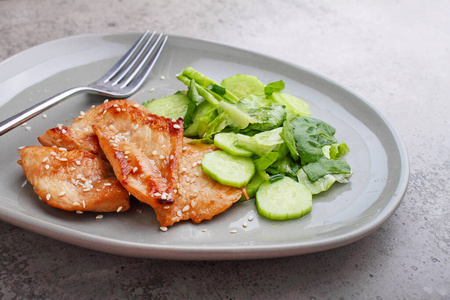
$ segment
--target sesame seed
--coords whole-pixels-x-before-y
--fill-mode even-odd
[[[165,158],[164,155],[160,155],[159,157],[160,159],[164,159]]]
[[[241,225],[245,228],[247,227],[247,223],[245,222]]]
[[[180,217],[182,216],[182,213],[179,209],[177,212],[177,216]]]
[[[21,146],[17,149],[20,150],[25,148],[25,146]]]
[[[174,123],[173,128],[178,129],[182,128],[179,126],[181,125],[176,124],[175,125]]]
[[[155,197],[160,197],[161,195],[161,194],[157,192],[153,194]]]
[[[103,186],[111,186],[111,183],[107,182],[103,184],[105,185]]]
[[[181,170],[182,172],[186,172],[187,170],[184,166]]]
[[[166,227],[160,227],[160,230],[164,232],[165,232],[169,229]]]
[[[100,214],[96,216],[97,221],[98,220],[103,218],[103,216],[104,215]]]
[[[115,130],[115,127],[112,125],[111,124],[108,128],[111,130]]]
[[[153,155],[157,155],[157,151],[155,149],[152,153]]]
[[[45,165],[45,169],[47,170],[51,167],[48,165],[49,164]]]
[[[76,213],[79,214],[83,214],[83,211],[77,210]]]
[[[117,113],[118,112],[121,112],[121,108],[116,108]]]
[[[140,106],[138,104],[134,104],[133,107],[138,108]]]
[[[254,218],[253,214],[252,216],[251,214],[248,218],[248,221],[252,221]]]
[[[50,201],[51,195],[51,194],[47,194],[46,197],[47,202],[49,199]]]
[[[66,134],[68,132],[64,129],[63,129],[60,131],[64,134]]]
[[[202,161],[203,160],[200,160],[196,162],[200,165],[201,165]]]
[[[97,106],[93,105],[92,104],[91,108],[95,108]]]
[[[105,99],[103,103],[107,103],[109,100],[107,98],[106,101]]]
[[[85,132],[89,132],[89,128],[85,128],[83,129]]]
[[[30,132],[31,128],[30,126],[26,126],[25,128],[28,132],[29,130]]]
[[[134,167],[132,171],[134,174],[138,169],[138,167]]]
[[[233,234],[237,233],[237,230],[231,230],[230,233]]]
[[[196,167],[197,166],[197,162],[194,162],[192,165],[192,167]]]
[[[133,129],[136,130],[139,128],[139,124],[135,124],[134,126],[133,124]]]
[[[185,145],[182,149],[182,151],[185,151],[187,148]]]
[[[27,125],[27,122],[24,122],[24,124],[23,122],[21,126],[24,127]]]
[[[80,206],[80,203],[78,202],[74,202],[73,205],[78,206]]]
[[[68,161],[68,159],[66,158],[61,158],[58,160],[63,161]]]
[[[154,92],[155,90],[156,89],[152,88],[151,87],[150,92]]]
[[[206,232],[208,230],[206,229],[202,229],[201,232]]]
[[[120,212],[121,211],[123,207],[121,205],[119,208],[118,206],[117,212]]]
[[[162,208],[167,209],[171,208],[169,207],[171,206],[165,206]]]
[[[172,118],[171,120],[172,122],[176,122],[176,119]]]
[[[77,160],[76,162],[75,160],[76,165],[80,166],[81,164],[81,162]]]
[[[164,143],[161,147],[161,148],[165,148],[166,146]]]
[[[84,200],[83,199],[82,204],[83,208],[86,208],[86,204]]]
[[[54,156],[58,155],[55,153],[57,152],[52,151],[50,154]]]
[[[126,155],[132,153],[129,151],[125,151],[124,154]]]
[[[59,196],[63,196],[67,193],[65,191],[61,191],[58,195]]]
[[[46,116],[48,115],[44,114],[41,116],[45,119],[48,117]]]
[[[172,160],[174,159],[174,155],[170,155],[169,159]]]
[[[76,168],[74,167],[70,167],[69,170],[72,171],[76,170]]]
[[[83,116],[85,115],[85,112],[84,111],[80,111],[80,115]]]
[[[118,106],[118,104],[113,104],[113,107],[117,108]]]
[[[185,205],[187,206],[183,207],[182,211],[185,212],[189,210],[190,209],[189,205]]]
[[[62,151],[67,151],[67,149],[63,147],[59,147],[58,149]]]
[[[165,79],[165,76],[161,76],[160,79],[163,80]]]

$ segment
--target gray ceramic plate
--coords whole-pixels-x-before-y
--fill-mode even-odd
[[[91,105],[102,103],[104,99],[97,96],[81,95],[72,98],[46,112],[47,118],[39,116],[27,123],[31,130],[19,127],[0,137],[0,219],[52,238],[79,246],[120,255],[155,258],[193,260],[254,259],[304,254],[338,247],[358,240],[375,230],[395,212],[406,190],[409,172],[406,151],[399,137],[383,117],[369,104],[337,84],[302,68],[277,59],[216,43],[182,37],[170,36],[165,50],[144,87],[130,99],[140,102],[174,93],[185,88],[175,77],[185,66],[191,66],[218,80],[238,73],[255,75],[265,83],[283,79],[286,83],[286,90],[310,103],[312,115],[336,126],[338,140],[346,141],[352,152],[346,157],[354,172],[350,183],[336,185],[322,195],[315,197],[312,213],[300,219],[282,222],[272,222],[257,215],[253,200],[236,204],[226,212],[198,225],[186,221],[175,225],[166,232],[161,232],[151,207],[135,202],[132,209],[125,213],[104,214],[104,219],[96,220],[96,214],[88,213],[80,215],[51,208],[38,199],[16,162],[19,158],[17,149],[23,145],[38,145],[37,136],[59,123],[68,124],[82,111],[88,110]],[[15,113],[64,89],[89,83],[104,73],[140,35],[138,34],[116,34],[112,35],[87,35],[66,38],[41,45],[14,56],[0,64],[0,120],[5,119]],[[252,222],[247,221],[250,215],[256,216]],[[245,229],[242,225],[245,221],[249,224]],[[231,235],[230,230],[238,230]]]

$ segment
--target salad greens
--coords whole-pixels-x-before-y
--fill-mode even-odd
[[[188,66],[176,77],[187,86],[185,91],[180,91],[171,96],[147,101],[143,105],[156,114],[171,118],[184,118],[184,135],[195,139],[192,143],[213,143],[222,150],[216,154],[209,154],[202,163],[203,170],[218,182],[238,187],[245,187],[248,197],[257,199],[256,204],[259,212],[266,217],[277,220],[297,218],[309,212],[310,196],[328,190],[335,182],[346,183],[352,172],[349,164],[342,158],[351,151],[344,142],[338,142],[335,137],[336,129],[322,120],[311,117],[309,105],[299,98],[284,91],[285,83],[281,80],[264,85],[256,76],[239,74],[223,79],[220,83]],[[291,203],[302,203],[298,213],[286,214],[280,210],[286,197],[304,197]],[[259,203],[264,203],[264,208],[259,207]],[[298,196],[294,191],[302,191]],[[241,176],[235,170],[241,170]],[[261,185],[264,191],[259,192]]]

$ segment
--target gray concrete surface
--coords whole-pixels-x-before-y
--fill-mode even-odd
[[[69,299],[113,299],[130,298],[165,299],[450,299],[450,270],[449,266],[450,232],[450,145],[448,117],[450,113],[450,2],[445,0],[423,1],[414,0],[382,1],[324,1],[215,0],[211,1],[137,0],[77,0],[1,0],[0,5],[0,61],[28,48],[51,40],[73,35],[91,33],[142,31],[148,28],[167,33],[219,41],[287,60],[315,71],[342,84],[370,102],[387,117],[403,138],[409,153],[411,171],[410,182],[404,201],[396,212],[378,231],[355,243],[333,250],[303,256],[256,261],[194,262],[156,260],[121,257],[78,248],[29,232],[0,221],[0,298]]]

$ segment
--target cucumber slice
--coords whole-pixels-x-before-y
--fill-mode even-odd
[[[305,186],[288,177],[283,177],[285,178],[272,183],[266,181],[261,184],[256,194],[256,206],[259,214],[271,220],[275,220],[279,221],[299,218],[312,211],[312,195],[308,188]]]
[[[252,75],[246,75],[239,74],[232,76],[222,80],[221,84],[230,91],[236,96],[240,99],[243,99],[255,94],[264,94],[264,84],[256,77]]]
[[[255,168],[252,159],[247,157],[233,156],[222,150],[217,150],[204,155],[201,166],[203,171],[219,183],[239,188],[248,184],[255,172]]]
[[[187,112],[188,112],[190,104],[196,105],[185,95],[180,93],[165,97],[151,100],[149,100],[143,103],[143,106],[150,110],[154,114],[168,118],[172,118],[176,119],[180,118],[185,118]]]
[[[219,148],[233,155],[240,156],[249,157],[253,155],[254,154],[250,151],[245,149],[238,146],[236,146],[237,140],[237,133],[233,133],[229,132],[231,133],[220,133],[215,135],[214,140],[214,144]]]

